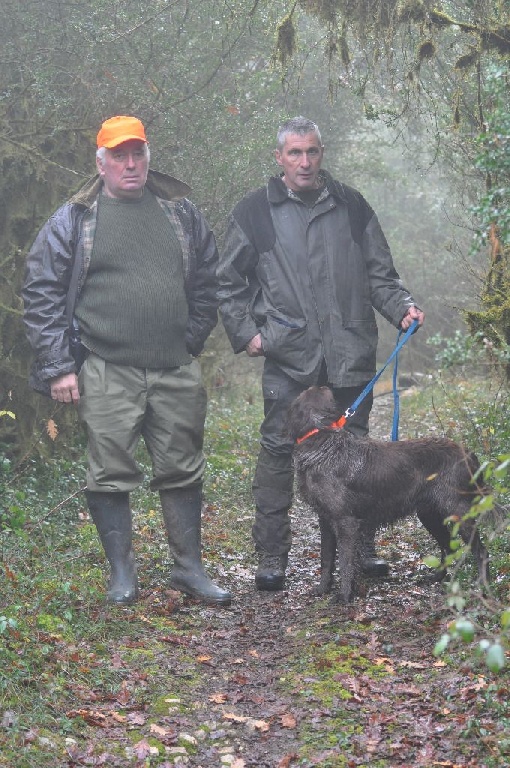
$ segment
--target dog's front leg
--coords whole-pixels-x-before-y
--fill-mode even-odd
[[[346,604],[352,602],[356,594],[358,577],[360,569],[360,557],[361,543],[360,530],[361,526],[360,521],[353,517],[340,516],[334,523],[334,528],[336,536],[338,560],[337,577],[338,587],[332,598],[332,602]]]
[[[313,590],[313,594],[322,595],[329,593],[331,589],[335,566],[336,546],[336,537],[334,531],[326,517],[320,511],[318,515],[321,540],[321,563],[320,582]]]

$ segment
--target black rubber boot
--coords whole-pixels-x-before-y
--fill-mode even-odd
[[[285,583],[285,573],[288,559],[287,555],[274,555],[264,552],[258,552],[258,567],[255,576],[255,584],[257,589],[263,591],[274,591],[283,590]]]
[[[138,598],[138,587],[136,563],[132,547],[132,518],[129,503],[129,492],[98,492],[86,490],[85,494],[90,514],[95,525],[111,569],[107,595],[107,602],[122,604],[130,604]]]
[[[389,565],[385,560],[377,555],[375,544],[375,531],[369,531],[362,534],[362,571],[364,575],[371,577],[384,577],[389,575]]]
[[[231,594],[214,584],[205,572],[201,558],[201,518],[202,490],[200,486],[189,488],[159,491],[170,551],[173,557],[174,563],[169,582],[170,587],[198,599],[207,604],[226,605],[231,604]]]

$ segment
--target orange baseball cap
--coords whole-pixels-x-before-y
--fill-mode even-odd
[[[133,139],[137,139],[147,143],[144,126],[140,120],[135,117],[129,116],[115,116],[104,121],[97,135],[97,146],[111,149],[125,142]]]

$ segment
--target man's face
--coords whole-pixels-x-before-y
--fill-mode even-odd
[[[284,146],[281,150],[275,149],[276,161],[284,170],[283,180],[287,187],[297,192],[304,190],[317,188],[317,181],[323,156],[323,146],[321,146],[315,133],[310,133],[303,136],[292,134],[287,135]]]
[[[145,142],[134,139],[123,143],[111,149],[106,149],[105,157],[103,162],[97,161],[97,169],[104,183],[104,193],[110,197],[121,198],[135,198],[141,195],[147,178],[148,170],[148,161]]]

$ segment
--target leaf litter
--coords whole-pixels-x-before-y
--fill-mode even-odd
[[[365,595],[352,606],[338,606],[309,592],[318,579],[320,563],[318,522],[297,499],[292,514],[293,540],[284,592],[256,592],[253,583],[255,564],[249,536],[251,518],[247,504],[242,499],[236,512],[239,527],[244,530],[244,546],[233,552],[221,530],[215,533],[222,510],[208,509],[204,524],[204,551],[214,554],[214,577],[235,595],[230,608],[207,607],[170,590],[142,584],[141,601],[132,607],[95,607],[103,631],[101,653],[93,642],[68,649],[58,637],[46,641],[75,673],[59,703],[53,703],[56,721],[68,722],[68,736],[30,728],[18,742],[18,762],[0,762],[9,768],[97,766],[194,766],[198,768],[315,768],[433,768],[493,768],[510,763],[510,743],[504,727],[508,722],[509,676],[494,679],[471,659],[437,660],[432,653],[435,641],[448,620],[443,585],[421,583],[423,555],[435,545],[413,519],[378,535],[378,550],[391,562],[390,578],[368,581]],[[122,680],[117,686],[98,683],[93,671],[106,666]],[[376,436],[388,426],[387,412],[374,407],[371,431]],[[1,715],[4,732],[15,727],[19,714],[8,709]]]

